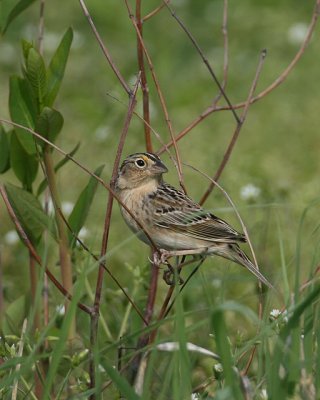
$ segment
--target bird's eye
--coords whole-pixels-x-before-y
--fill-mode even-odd
[[[134,163],[140,168],[141,168],[145,166],[146,164],[144,160],[143,159],[139,159]]]

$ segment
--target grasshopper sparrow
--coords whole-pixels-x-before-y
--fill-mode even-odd
[[[136,233],[141,240],[150,245],[150,241],[144,231],[146,231],[153,242],[166,256],[195,254],[208,255],[218,255],[244,266],[266,285],[272,289],[272,285],[268,281],[256,268],[236,242],[246,242],[245,236],[234,229],[226,222],[205,210],[181,191],[164,182],[162,175],[169,171],[157,155],[150,153],[136,153],[127,157],[120,167],[115,186],[116,191],[121,201],[135,217],[134,219],[120,204],[121,212],[125,221],[132,231]],[[143,229],[137,224],[136,219],[140,223]]]

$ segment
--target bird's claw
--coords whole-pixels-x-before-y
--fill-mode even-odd
[[[181,285],[185,282],[184,281],[179,274],[174,271],[172,267],[171,268],[169,267],[168,269],[163,272],[163,278],[167,285],[172,286],[176,284],[178,277],[178,284]]]
[[[167,261],[170,256],[168,251],[161,249],[159,250],[153,254],[153,258],[151,261],[149,257],[149,261],[157,265],[159,265],[163,264],[168,265],[168,261]]]

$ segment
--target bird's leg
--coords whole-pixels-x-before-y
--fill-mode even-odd
[[[163,273],[163,278],[166,283],[171,286],[175,284],[176,284],[176,276],[178,276],[178,284],[181,285],[185,282],[183,280],[180,276],[180,273],[181,269],[174,269],[171,264],[167,261],[166,260],[166,264],[168,268]]]
[[[172,257],[172,256],[201,255],[205,254],[208,249],[206,248],[203,248],[199,249],[181,250],[169,251],[162,249],[160,249],[160,263],[166,264],[168,258]]]

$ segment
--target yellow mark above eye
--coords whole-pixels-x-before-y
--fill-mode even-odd
[[[147,164],[148,158],[148,157],[144,155],[142,155],[141,157]]]

